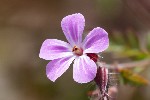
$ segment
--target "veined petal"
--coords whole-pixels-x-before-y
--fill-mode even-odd
[[[98,53],[103,51],[108,48],[109,44],[109,42],[108,33],[103,29],[99,27],[95,28],[86,36],[86,37],[83,42],[83,48],[85,49],[84,52],[85,53]]]
[[[60,58],[69,56],[73,55],[72,50],[71,52],[70,45],[69,44],[63,41],[55,39],[48,39],[44,41],[41,47],[39,57],[47,60],[51,60]]]
[[[86,83],[91,81],[95,78],[97,70],[97,67],[94,61],[89,58],[88,56],[84,55],[82,56],[81,56],[75,59],[73,67],[73,77],[76,82],[81,83]]]
[[[48,63],[46,67],[46,72],[47,76],[50,80],[54,82],[58,77],[59,77],[67,70],[74,59],[76,57],[72,56],[70,57],[68,57],[56,59]]]
[[[80,44],[82,40],[82,36],[85,24],[85,20],[83,15],[79,13],[77,13],[75,14],[69,15],[63,18],[61,22],[61,26],[64,33],[68,41],[72,46]]]

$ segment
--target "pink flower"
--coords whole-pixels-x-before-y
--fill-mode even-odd
[[[42,58],[46,60],[53,60],[47,64],[46,69],[46,73],[48,78],[53,82],[59,77],[69,68],[70,64],[74,61],[73,68],[73,78],[76,82],[81,83],[86,83],[91,81],[95,78],[97,71],[97,66],[95,62],[86,55],[89,53],[98,53],[103,51],[108,48],[109,44],[108,33],[103,29],[99,27],[93,29],[85,38],[82,43],[82,36],[85,24],[85,20],[83,15],[79,13],[74,14],[70,15],[69,15],[63,18],[61,24],[62,29],[69,43],[67,43],[63,41],[55,39],[46,39],[43,43],[41,48],[40,51],[39,57]]]

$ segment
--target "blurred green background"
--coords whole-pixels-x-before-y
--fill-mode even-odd
[[[65,37],[61,29],[60,23],[63,17],[75,13],[81,13],[85,16],[86,24],[84,32],[87,33],[95,27],[101,27],[105,29],[109,34],[110,38],[114,37],[119,34],[124,34],[122,35],[130,34],[129,29],[136,33],[140,40],[140,49],[145,52],[148,52],[145,48],[145,41],[147,41],[146,37],[150,32],[150,0],[0,0],[0,100],[89,100],[87,93],[91,88],[91,85],[87,84],[79,84],[73,81],[72,74],[72,65],[67,72],[64,74],[54,83],[47,79],[45,72],[46,63],[50,62],[39,58],[39,52],[41,45],[45,39],[51,38],[55,38],[60,39],[66,41]],[[119,89],[118,100],[150,100],[150,86],[144,87],[120,86]],[[106,51],[103,55],[104,59],[101,59],[107,63],[110,63],[118,59],[113,56],[110,57],[111,54]],[[150,79],[149,69],[142,75]],[[122,40],[118,41],[118,45]],[[130,39],[133,40],[133,38]]]

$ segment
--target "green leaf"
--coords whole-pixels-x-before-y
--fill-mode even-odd
[[[136,73],[140,73],[144,71],[145,69],[145,67],[140,67],[138,66],[131,69]]]
[[[120,77],[123,81],[124,84],[128,84],[136,86],[141,86],[150,84],[149,83],[149,81],[141,76],[135,73],[128,69],[122,69],[118,70],[120,71]]]
[[[139,51],[141,50],[136,48],[132,49],[127,47],[123,45],[118,45],[111,42],[110,41],[110,45],[107,51],[109,52],[113,52],[111,53],[115,54],[115,57],[126,57],[130,58],[134,60],[139,60],[143,59],[148,58],[150,57],[150,54],[146,54],[141,51]]]
[[[144,59],[149,57],[150,55],[146,54],[142,52],[138,49],[126,49],[123,53],[122,51],[122,55],[127,56],[125,57],[129,57],[135,60],[139,60]]]

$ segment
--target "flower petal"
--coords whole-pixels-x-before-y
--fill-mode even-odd
[[[68,41],[72,46],[80,44],[82,40],[82,35],[84,28],[85,24],[85,20],[83,15],[79,13],[77,13],[75,14],[69,15],[63,18],[61,24],[62,29]]]
[[[56,59],[48,63],[46,67],[46,72],[47,76],[50,80],[54,82],[58,77],[59,77],[67,70],[74,59],[76,57],[72,56],[70,57],[68,57]]]
[[[73,77],[76,82],[81,83],[86,83],[91,81],[95,78],[97,70],[97,67],[94,61],[89,58],[88,56],[84,55],[82,56],[81,56],[75,59],[73,67]]]
[[[108,48],[109,44],[109,42],[108,33],[103,29],[99,27],[95,28],[86,36],[86,37],[83,42],[83,48],[85,49],[84,52],[85,53],[98,53],[103,51]]]
[[[47,60],[51,60],[55,59],[69,56],[73,55],[72,51],[70,49],[70,45],[67,43],[63,41],[55,39],[48,39],[44,41],[41,47],[39,57]]]

